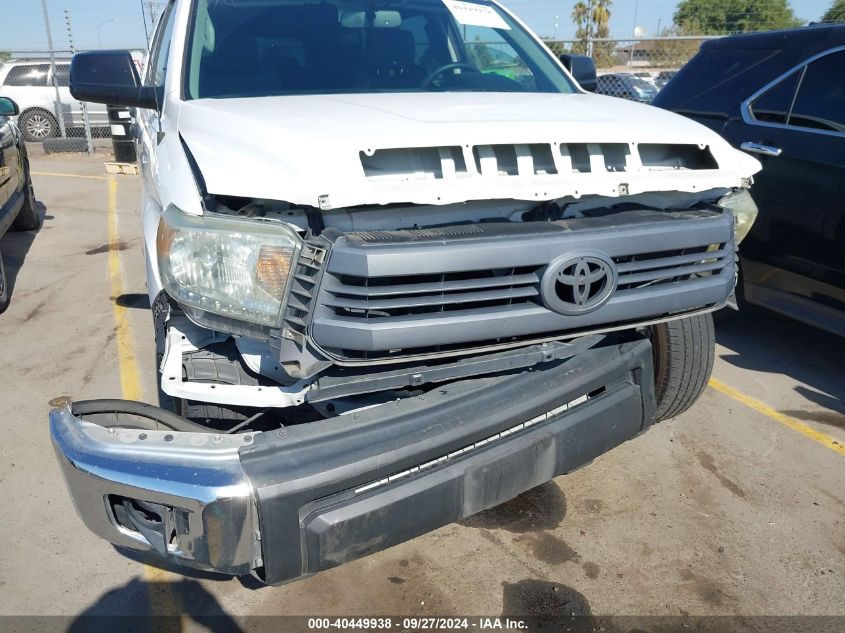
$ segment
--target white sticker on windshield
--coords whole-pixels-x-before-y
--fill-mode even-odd
[[[499,13],[491,6],[482,5],[470,2],[466,2],[458,0],[443,0],[445,5],[453,15],[457,22],[463,25],[486,27],[497,29],[511,30],[510,28]]]

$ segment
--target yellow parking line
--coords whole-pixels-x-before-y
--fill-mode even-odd
[[[132,329],[128,314],[128,308],[114,301],[115,340],[117,345],[122,397],[128,400],[140,400],[142,396],[142,389]],[[108,227],[109,247],[108,265],[112,296],[117,297],[124,294],[124,288],[122,271],[118,248],[117,181],[114,177],[108,177]],[[143,574],[146,582],[150,585],[148,592],[151,615],[158,616],[177,616],[181,612],[176,597],[170,589],[168,572],[148,565],[143,565]]]
[[[82,179],[93,180],[107,180],[110,178],[106,176],[78,175],[78,174],[59,173],[55,172],[49,172],[31,171],[30,173],[33,175],[41,176],[60,177]]]
[[[826,434],[817,430],[805,423],[783,414],[769,406],[749,396],[744,394],[714,378],[710,378],[709,385],[713,388],[752,409],[776,421],[793,430],[798,432],[845,457],[845,445]]]
[[[115,330],[115,337],[117,345],[122,393],[123,398],[129,400],[140,400],[142,396],[142,391],[139,371],[131,327],[128,317],[128,308],[115,302],[114,306]],[[118,224],[116,208],[117,182],[115,178],[109,178],[109,185],[108,228],[109,247],[108,263],[112,297],[124,295],[121,266],[118,247]]]

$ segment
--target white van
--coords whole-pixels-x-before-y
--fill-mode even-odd
[[[57,115],[56,96],[50,60],[13,60],[0,65],[0,95],[14,100],[22,108],[18,124],[26,141],[35,142],[59,136],[60,130]],[[66,128],[71,129],[83,128],[84,124],[82,103],[72,97],[68,88],[70,60],[55,62],[55,78],[59,87],[59,95]],[[106,107],[99,104],[88,104],[88,113],[90,124],[94,127],[108,127]]]

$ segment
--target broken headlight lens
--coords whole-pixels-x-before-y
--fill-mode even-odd
[[[197,216],[187,215],[171,205],[162,215],[157,236],[157,252],[159,268],[165,289],[178,302],[188,308],[262,326],[274,326],[278,321],[287,290],[290,277],[301,247],[301,240],[292,228],[277,222],[245,220],[213,215]]]
[[[720,199],[718,205],[723,208],[730,210],[734,218],[734,232],[735,244],[738,246],[745,238],[749,233],[758,214],[758,209],[756,204],[747,189],[738,189]]]

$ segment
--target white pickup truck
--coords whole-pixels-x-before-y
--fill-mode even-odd
[[[51,434],[76,508],[89,529],[119,546],[152,552],[170,563],[283,583],[383,549],[497,504],[581,465],[694,404],[707,383],[715,353],[711,313],[729,302],[736,281],[735,250],[757,213],[747,189],[760,164],[701,125],[656,108],[588,93],[578,84],[595,84],[595,68],[587,58],[554,56],[511,12],[492,0],[172,0],[160,20],[145,77],[140,78],[127,51],[77,54],[71,69],[71,91],[80,100],[136,107],[147,275],[159,353],[161,387],[174,409],[114,400],[79,402],[51,413]]]

